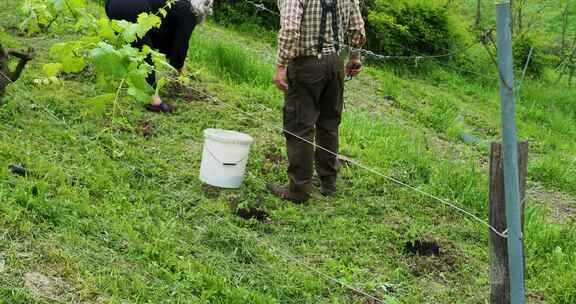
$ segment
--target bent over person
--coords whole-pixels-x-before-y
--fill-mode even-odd
[[[289,165],[288,170],[289,183],[285,186],[267,185],[268,190],[279,197],[298,203],[305,203],[310,198],[314,166],[321,181],[321,193],[326,196],[336,194],[337,166],[337,155],[339,147],[339,131],[344,103],[344,75],[357,76],[363,68],[359,50],[365,42],[366,36],[360,6],[358,0],[278,0],[281,14],[281,29],[279,33],[278,44],[277,70],[274,80],[278,88],[285,92],[284,123]],[[345,46],[350,47],[350,56],[346,68],[340,54]],[[315,149],[314,142],[320,147]]]
[[[165,55],[172,67],[182,74],[189,46],[189,42],[196,25],[200,23],[204,20],[205,16],[211,14],[212,10],[212,0],[176,0],[168,12],[166,17],[162,19],[162,23],[160,28],[150,30],[145,36],[134,43],[133,46],[137,48],[147,45]],[[161,8],[165,7],[170,0],[106,0],[105,5],[106,14],[110,19],[117,20],[124,20],[132,22],[136,22],[139,15],[143,13],[157,13]],[[146,107],[149,111],[156,112],[172,112],[174,107],[167,103],[163,102],[160,96],[154,96]],[[151,73],[146,81],[152,86],[156,88],[156,80],[155,73]],[[147,60],[149,64],[153,65],[150,57]]]

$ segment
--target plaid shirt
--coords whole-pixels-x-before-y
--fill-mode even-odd
[[[281,28],[278,39],[278,48],[277,65],[285,66],[295,58],[305,56],[318,56],[318,38],[320,34],[320,27],[322,11],[321,0],[277,0],[281,14]],[[341,47],[345,44],[353,48],[361,48],[364,44],[366,40],[366,35],[360,7],[359,0],[337,0],[337,8],[339,43]],[[326,26],[324,43],[322,53],[325,54],[335,53],[336,51],[332,28],[332,22],[333,14],[327,13]]]

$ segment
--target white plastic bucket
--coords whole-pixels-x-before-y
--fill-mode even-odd
[[[208,129],[203,132],[205,138],[200,173],[200,180],[205,183],[213,186],[232,189],[239,188],[243,182],[245,177],[245,173],[251,146],[254,142],[253,138],[246,134],[234,131],[215,129]]]

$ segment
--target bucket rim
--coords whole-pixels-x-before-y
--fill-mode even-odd
[[[214,128],[204,129],[204,135],[205,139],[207,139],[218,142],[223,143],[233,144],[250,145],[254,143],[254,139],[249,135],[241,132],[230,130],[218,129]]]

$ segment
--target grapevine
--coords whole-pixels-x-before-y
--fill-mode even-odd
[[[75,40],[56,43],[50,49],[50,58],[54,61],[43,66],[43,71],[48,79],[53,79],[62,74],[78,73],[85,70],[89,65],[95,71],[99,83],[106,92],[91,99],[97,108],[106,108],[102,105],[113,100],[122,87],[126,87],[126,92],[140,102],[147,102],[168,80],[164,77],[160,77],[156,89],[146,82],[147,76],[160,69],[174,71],[164,55],[146,46],[141,49],[131,46],[136,41],[143,38],[150,30],[160,27],[162,20],[177,0],[169,0],[165,6],[154,13],[143,13],[139,15],[135,23],[123,20],[110,20],[106,18],[97,18],[86,10],[85,0],[27,0],[21,9],[32,14],[23,22],[29,29],[47,29],[60,18],[72,18],[76,20],[75,31],[82,31],[82,38]],[[36,28],[31,25],[30,17],[40,21]],[[41,7],[51,8],[43,12],[44,16],[38,15]],[[153,58],[154,67],[146,62],[147,57]]]
[[[20,24],[20,29],[30,35],[40,32],[48,32],[59,20],[68,19],[74,20],[74,29],[77,31],[83,29],[90,24],[92,15],[87,14],[85,0],[25,0],[23,4],[20,8],[20,13],[23,17],[23,20]]]

